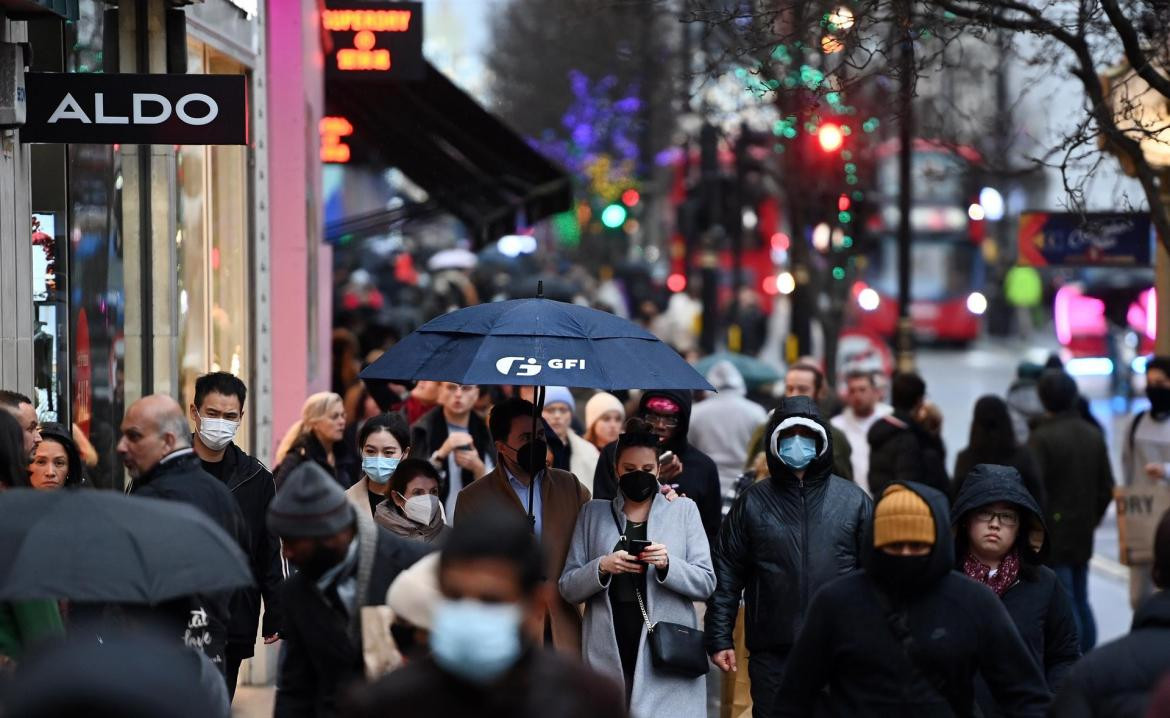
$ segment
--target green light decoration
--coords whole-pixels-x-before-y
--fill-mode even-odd
[[[797,129],[794,127],[789,126],[783,130],[783,136],[788,139],[792,139],[796,137],[798,133]]]
[[[841,131],[843,135],[848,136],[852,134],[852,130],[849,125],[841,124]]]
[[[841,224],[849,224],[852,220],[852,214],[848,211],[841,211],[838,215],[838,219]]]
[[[880,125],[879,120],[875,117],[871,117],[862,122],[862,128],[864,132],[871,133],[877,130]]]
[[[827,102],[831,105],[835,106],[841,104],[841,98],[839,92],[828,92],[825,97]]]
[[[856,175],[850,175],[846,177],[846,183],[850,185],[856,185],[859,181]]]
[[[580,226],[578,220],[577,213],[574,209],[555,215],[552,219],[552,224],[561,245],[567,247],[577,247],[580,243]]]
[[[853,153],[849,150],[844,150],[841,154],[842,159],[847,162],[853,160]]]
[[[848,162],[844,165],[844,169],[847,174],[856,174],[857,170],[856,163]]]
[[[601,221],[604,226],[608,228],[613,229],[620,227],[626,221],[627,215],[627,211],[622,205],[614,203],[605,207],[601,215]]]
[[[842,239],[842,247],[847,249],[852,247],[854,243],[854,239],[850,236],[846,235]]]
[[[843,267],[837,266],[832,269],[832,275],[835,280],[843,280],[845,277],[845,270]]]
[[[864,198],[864,192],[860,190],[856,190],[852,192],[852,199],[855,201],[862,201]]]

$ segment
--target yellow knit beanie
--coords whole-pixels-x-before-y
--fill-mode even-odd
[[[933,545],[935,541],[935,522],[927,502],[916,493],[902,485],[894,484],[885,490],[875,509],[874,516],[874,547],[879,548],[893,543],[918,542]]]

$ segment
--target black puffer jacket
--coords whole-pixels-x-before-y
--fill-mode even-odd
[[[953,506],[952,521],[956,537],[956,567],[961,568],[967,553],[969,514],[983,506],[999,502],[1013,504],[1020,510],[1022,518],[1015,547],[1022,559],[1018,581],[1003,594],[1002,600],[1033,658],[1042,669],[1050,692],[1057,691],[1080,654],[1076,624],[1069,599],[1052,570],[1040,564],[1046,541],[1046,530],[1039,505],[1025,488],[1019,472],[1012,467],[980,463],[970,471]],[[981,681],[977,687],[978,699],[985,717],[1004,715],[991,697],[985,683]]]
[[[784,398],[769,420],[765,434],[770,478],[753,484],[737,498],[724,522],[712,552],[718,585],[708,604],[705,631],[709,654],[734,647],[732,635],[742,592],[746,606],[746,643],[750,651],[787,652],[795,641],[812,596],[828,582],[859,567],[864,530],[872,515],[872,503],[860,487],[830,473],[833,460],[831,440],[818,442],[818,455],[807,467],[802,481],[772,451],[770,438],[784,420],[799,417],[817,422],[826,437],[831,436],[813,401],[806,397]]]
[[[894,482],[917,482],[934,488],[944,493],[949,493],[949,480],[945,466],[945,447],[940,437],[926,430],[907,413],[898,411],[875,422],[867,436],[871,449],[868,479],[872,495],[880,498],[886,486]]]
[[[953,718],[955,710],[917,666],[930,666],[948,686],[958,705],[974,707],[974,680],[979,671],[1008,715],[1020,718],[1043,716],[1049,700],[1041,673],[1020,638],[1001,601],[989,589],[952,570],[954,557],[946,495],[920,484],[906,484],[929,505],[935,523],[935,542],[927,563],[915,577],[922,589],[896,591],[885,589],[892,611],[902,615],[920,656],[913,663],[891,628],[879,597],[879,584],[892,585],[873,547],[872,522],[865,539],[865,569],[833,581],[818,594],[809,609],[804,628],[789,657],[781,689],[778,715],[797,717],[826,715],[852,718],[898,716]],[[824,712],[813,708],[823,700]],[[830,697],[822,697],[827,686]]]
[[[717,466],[709,456],[689,443],[687,437],[689,432],[691,411],[693,402],[690,392],[666,390],[651,390],[644,393],[640,401],[639,412],[644,411],[647,401],[656,397],[668,398],[680,406],[679,423],[671,439],[660,447],[661,451],[670,450],[679,458],[683,466],[682,473],[674,480],[678,485],[678,493],[692,499],[697,505],[709,541],[713,546],[722,518],[722,506],[721,489]],[[616,441],[603,449],[595,471],[592,495],[594,499],[612,500],[618,493],[616,470]]]
[[[1057,695],[1050,715],[1059,718],[1141,718],[1146,715],[1151,693],[1157,685],[1160,678],[1170,672],[1170,591],[1163,591],[1148,598],[1134,615],[1131,632],[1126,636],[1098,648],[1084,657],[1072,670]]]

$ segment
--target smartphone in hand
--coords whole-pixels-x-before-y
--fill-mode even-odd
[[[658,457],[658,463],[660,466],[671,462],[674,458],[674,453],[671,451],[666,451]]]
[[[635,560],[639,560],[636,558],[643,552],[648,549],[652,542],[648,540],[629,540],[628,543],[627,553],[633,556]],[[643,561],[638,561],[641,563],[647,563]]]

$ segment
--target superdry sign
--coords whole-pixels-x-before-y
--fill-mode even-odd
[[[425,75],[425,64],[422,51],[423,33],[422,4],[417,2],[393,2],[350,0],[328,0],[321,16],[322,27],[329,35],[332,48],[326,59],[326,68],[329,76],[368,80],[393,80],[402,81],[421,80]]]
[[[27,98],[27,120],[20,130],[21,141],[37,143],[236,145],[247,144],[248,111],[246,97],[246,77],[242,75],[151,75],[117,74],[30,73],[26,76]]]

